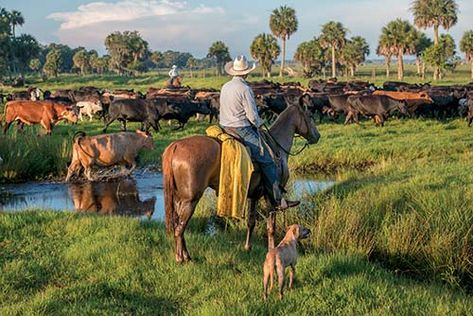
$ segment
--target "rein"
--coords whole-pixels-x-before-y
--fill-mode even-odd
[[[275,138],[271,133],[265,122],[264,124],[263,124],[268,134],[274,143],[285,153],[290,156],[296,156],[303,152],[307,147],[309,145],[308,141],[305,143],[303,147],[296,152],[295,153],[291,153],[291,152],[286,150]]]

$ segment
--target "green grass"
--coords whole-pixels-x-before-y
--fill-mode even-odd
[[[274,291],[266,304],[262,299],[262,264],[266,250],[261,236],[257,236],[253,252],[248,254],[241,249],[244,233],[238,229],[218,233],[212,237],[205,235],[203,214],[198,213],[188,233],[188,244],[194,256],[194,263],[182,266],[176,265],[173,259],[172,246],[166,237],[162,224],[134,219],[115,217],[103,217],[74,213],[34,212],[0,215],[0,243],[2,251],[0,258],[0,314],[59,315],[112,315],[121,314],[144,315],[180,314],[201,315],[223,315],[227,314],[250,315],[309,315],[410,315],[414,314],[437,315],[466,315],[473,309],[473,299],[457,290],[449,289],[435,282],[421,282],[399,276],[365,260],[363,256],[338,253],[322,253],[308,249],[301,256],[297,266],[295,289],[287,291],[284,301],[279,301]]]
[[[287,211],[286,221],[305,224],[313,230],[313,237],[304,243],[305,254],[301,257],[298,266],[296,289],[288,292],[285,301],[279,302],[273,295],[268,305],[261,300],[261,266],[265,254],[263,221],[258,226],[254,251],[248,255],[241,250],[244,238],[244,223],[233,224],[228,231],[212,236],[205,234],[207,219],[215,207],[211,201],[203,200],[191,222],[187,243],[195,262],[184,266],[175,266],[171,243],[166,238],[162,224],[126,218],[44,212],[0,213],[0,314],[225,314],[232,310],[237,314],[371,314],[378,315],[429,314],[470,314],[473,307],[471,292],[473,288],[473,134],[464,120],[398,119],[392,118],[380,129],[370,121],[348,126],[328,121],[318,125],[322,140],[289,161],[293,172],[337,179],[335,187],[314,196],[306,196],[300,209]],[[75,131],[84,130],[91,135],[101,133],[101,122],[86,122],[74,126],[59,124],[51,137],[37,136],[41,128],[26,128],[24,135],[11,130],[7,136],[0,136],[0,154],[6,162],[0,167],[0,181],[7,182],[64,177],[70,156],[70,141]],[[163,122],[163,131],[154,134],[156,147],[153,151],[141,151],[139,158],[140,166],[159,165],[162,151],[171,141],[194,134],[203,134],[208,123],[191,122],[183,131],[173,131]],[[142,89],[166,77],[141,76],[136,78],[104,77],[61,77],[55,84],[61,86],[96,85],[102,87],[134,87]],[[228,78],[186,78],[186,84],[202,87],[217,87]],[[469,73],[463,70],[441,83],[469,82]],[[279,217],[277,231],[282,232],[284,221]],[[410,69],[407,81],[415,82]],[[118,122],[109,131],[119,131]],[[302,146],[302,140],[298,139],[295,148]],[[139,126],[131,123],[130,130]]]

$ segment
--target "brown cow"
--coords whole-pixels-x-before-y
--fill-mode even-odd
[[[373,95],[383,95],[388,96],[395,100],[406,101],[407,107],[409,114],[413,115],[419,106],[425,104],[432,104],[433,102],[432,98],[428,94],[428,93],[423,91],[419,92],[408,92],[392,91],[378,90],[373,92]]]
[[[136,168],[136,157],[139,150],[143,148],[152,149],[154,145],[152,136],[137,129],[136,133],[128,132],[122,132],[111,134],[105,134],[94,136],[86,136],[84,132],[79,132],[74,135],[73,142],[73,154],[72,161],[68,169],[68,173],[66,179],[66,183],[74,175],[79,173],[84,167],[84,174],[88,180],[92,181],[93,179],[91,172],[94,165],[105,167],[113,166],[118,164],[122,165],[122,170],[125,164],[129,166],[128,175]]]
[[[8,129],[13,122],[17,121],[21,124],[25,124],[29,125],[36,124],[41,124],[46,130],[48,135],[51,134],[53,125],[60,120],[67,120],[73,123],[76,123],[78,119],[77,115],[72,111],[71,107],[65,105],[60,103],[49,101],[9,101],[5,106],[5,118],[4,135],[8,130]]]

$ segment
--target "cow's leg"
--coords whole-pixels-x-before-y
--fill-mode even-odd
[[[24,123],[20,121],[17,121],[17,131],[19,132],[23,132],[24,130]]]
[[[257,199],[249,199],[248,214],[247,231],[246,242],[244,247],[246,251],[251,251],[252,247],[252,243],[251,241],[256,222],[256,213]]]
[[[190,261],[191,259],[186,246],[186,242],[184,237],[184,233],[190,219],[194,212],[197,203],[199,199],[196,199],[192,201],[180,201],[176,203],[177,213],[177,221],[174,228],[174,236],[176,248],[176,261],[179,263]]]
[[[124,120],[121,120],[122,126],[122,131],[127,131],[126,123],[127,123],[126,119],[122,119]]]
[[[276,213],[273,208],[273,210],[271,210],[267,219],[267,225],[268,245],[268,250],[274,248],[275,246],[275,242],[276,222]]]
[[[358,112],[354,112],[353,115],[353,122],[357,124],[359,124],[359,115],[358,117],[359,113]]]
[[[52,131],[52,125],[50,121],[48,120],[42,120],[41,119],[40,124],[45,128],[46,132],[47,135],[51,135]]]
[[[155,121],[154,122],[150,122],[150,124],[156,132],[159,132],[160,127],[159,122]]]
[[[75,174],[79,174],[82,168],[81,164],[79,160],[73,158],[73,161],[72,161],[70,166],[69,166],[67,175],[65,181],[68,182],[70,181],[71,177],[75,175]]]
[[[84,174],[89,181],[93,181],[92,173],[92,169],[91,166],[88,166],[84,168],[85,170],[84,169]]]
[[[345,125],[348,124],[351,120],[353,116],[353,113],[350,111],[349,111],[346,116],[345,122],[344,123]]]
[[[4,127],[4,131],[3,129],[4,134],[6,134],[9,128],[12,123],[12,121],[6,121]]]
[[[113,117],[109,117],[111,118],[107,121],[109,122],[106,122],[104,127],[103,129],[103,133],[106,133],[108,127],[112,122],[116,120],[117,119]]]

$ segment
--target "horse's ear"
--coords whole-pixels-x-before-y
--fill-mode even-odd
[[[300,108],[305,111],[306,110],[307,110],[304,100],[304,99],[307,94],[302,94],[298,97],[298,101],[297,103]]]

